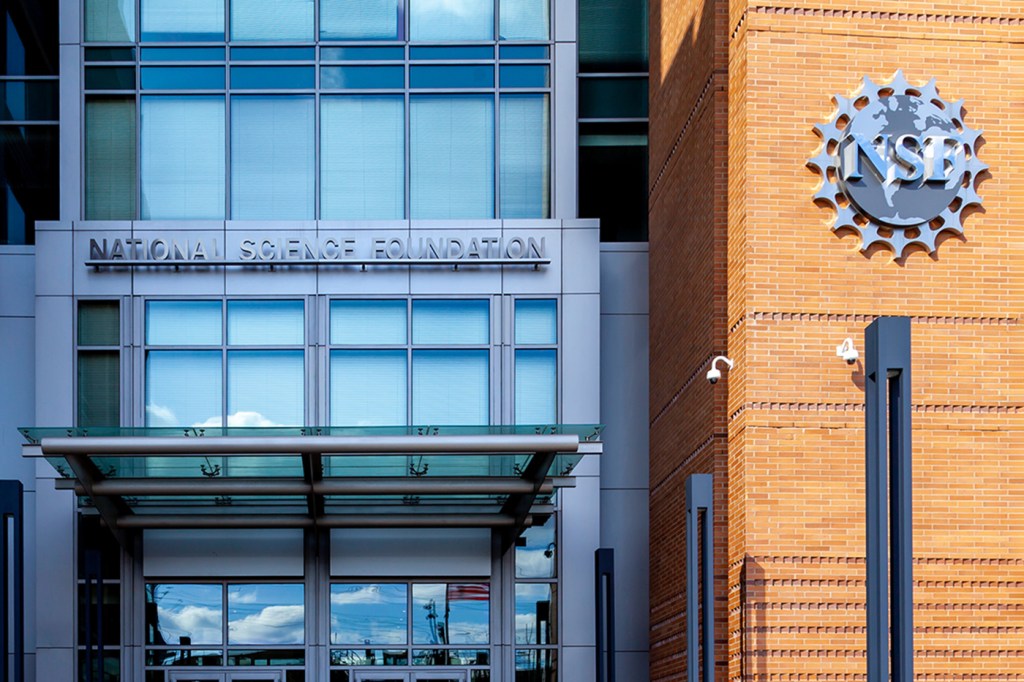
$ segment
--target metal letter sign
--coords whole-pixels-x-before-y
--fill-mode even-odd
[[[865,76],[860,91],[849,98],[834,94],[837,109],[830,123],[814,125],[823,142],[820,152],[807,163],[821,173],[822,185],[813,199],[828,204],[837,212],[832,231],[848,228],[860,233],[862,252],[877,242],[891,249],[897,258],[904,256],[907,248],[915,244],[931,253],[935,250],[937,235],[946,231],[963,234],[962,213],[966,207],[982,203],[975,189],[978,175],[988,167],[976,158],[976,143],[982,132],[965,126],[962,100],[953,104],[939,97],[934,79],[924,86],[912,86],[898,70],[891,83],[880,86]]]

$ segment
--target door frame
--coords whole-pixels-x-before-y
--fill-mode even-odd
[[[167,682],[244,682],[248,680],[264,680],[271,679],[275,682],[284,682],[284,674],[282,670],[271,668],[259,671],[242,669],[233,669],[229,670],[216,668],[207,670],[167,670]]]

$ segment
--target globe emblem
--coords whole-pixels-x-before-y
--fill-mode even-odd
[[[898,71],[890,84],[878,85],[865,76],[860,90],[852,97],[833,96],[838,109],[829,123],[814,126],[824,145],[807,164],[819,171],[823,182],[814,199],[833,208],[837,215],[831,230],[852,229],[860,234],[862,252],[877,242],[889,248],[898,259],[915,245],[931,253],[935,248],[938,234],[949,231],[962,235],[961,213],[967,206],[981,204],[975,189],[976,177],[988,167],[976,159],[974,151],[980,133],[963,124],[962,102],[950,103],[940,99],[933,81],[924,86],[911,86]]]

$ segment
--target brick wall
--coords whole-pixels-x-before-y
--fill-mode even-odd
[[[865,679],[863,367],[843,364],[833,348],[849,335],[863,353],[863,330],[877,314],[912,316],[913,351],[916,674],[921,680],[1024,680],[1024,220],[1024,60],[1024,4],[1014,0],[789,0],[785,3],[732,0],[651,0],[651,679],[685,679],[683,483],[690,472],[716,474],[716,679],[772,681]],[[985,132],[979,155],[991,168],[979,186],[985,208],[965,219],[965,237],[945,239],[934,256],[919,252],[897,262],[884,250],[860,254],[858,237],[830,232],[831,212],[812,203],[819,175],[804,165],[820,145],[811,127],[832,115],[831,94],[852,95],[864,75],[886,82],[899,68],[913,84],[935,77],[945,100],[965,99],[967,125]],[[726,351],[738,364],[714,389],[703,378],[710,358]]]

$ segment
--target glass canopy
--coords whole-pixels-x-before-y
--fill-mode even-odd
[[[45,458],[59,474],[58,487],[76,491],[82,506],[94,506],[111,528],[308,527],[506,527],[513,534],[553,513],[552,500],[558,488],[573,484],[569,474],[585,454],[600,454],[601,425],[463,426],[252,428],[24,428],[25,456]]]

